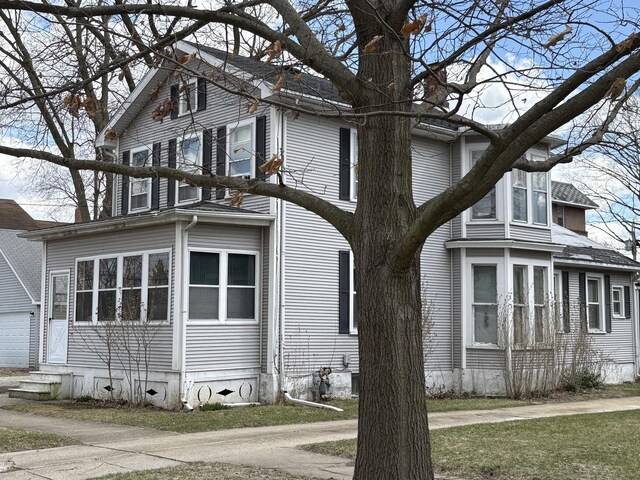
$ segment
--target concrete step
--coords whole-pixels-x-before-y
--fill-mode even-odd
[[[60,382],[46,381],[38,381],[30,379],[21,380],[19,384],[19,389],[31,391],[46,392],[50,393],[50,392],[59,390],[60,386]]]
[[[33,372],[29,372],[29,376],[28,380],[31,380],[39,382],[49,382],[60,383],[62,380],[62,376],[59,374],[47,372],[39,371],[35,371]]]
[[[31,390],[22,388],[18,388],[14,389],[8,389],[9,398],[18,398],[30,400],[44,401],[45,400],[52,400],[55,398],[51,396],[51,392],[47,392]]]

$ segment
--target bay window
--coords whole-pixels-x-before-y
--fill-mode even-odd
[[[497,269],[496,265],[473,265],[473,300],[472,307],[474,323],[474,343],[498,344],[498,312],[497,279]]]
[[[472,215],[471,216],[473,220],[492,219],[496,219],[496,186],[493,186],[491,190],[480,200],[473,206],[471,211]],[[471,160],[471,166],[472,168],[484,152],[484,150],[474,150],[470,152]]]
[[[546,267],[534,266],[533,271],[533,297],[534,329],[534,343],[543,343],[545,340],[545,334],[548,314],[547,303],[547,272]]]
[[[528,173],[522,170],[514,169],[511,173],[512,217],[513,221],[545,226],[548,225],[548,207],[549,203],[548,180],[548,172],[536,172]],[[531,155],[531,161],[543,161],[545,158],[539,155]]]
[[[512,172],[512,203],[513,221],[527,221],[528,214],[527,201],[528,194],[527,173],[521,170],[514,169]]]
[[[189,260],[189,320],[204,321],[257,321],[258,295],[257,287],[258,283],[257,253],[251,252],[223,252],[201,251],[191,250]]]
[[[513,270],[513,326],[514,344],[519,345],[525,343],[528,312],[527,306],[528,302],[527,296],[527,267],[520,265],[514,265]]]

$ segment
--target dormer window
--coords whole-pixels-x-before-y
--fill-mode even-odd
[[[192,111],[196,111],[198,107],[197,102],[198,98],[197,91],[197,82],[195,78],[187,82],[182,83],[179,88],[178,114],[179,116],[184,115]]]

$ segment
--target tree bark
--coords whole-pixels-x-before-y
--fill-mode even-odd
[[[426,404],[420,271],[420,250],[414,252],[407,268],[397,269],[394,261],[397,248],[417,214],[412,188],[411,121],[401,116],[370,116],[364,125],[358,126],[358,203],[354,218],[354,233],[351,242],[358,274],[356,279],[360,368],[360,402],[358,434],[358,451],[354,479],[359,480],[433,480]],[[369,32],[359,35],[363,39],[385,34],[375,54],[361,54],[358,74],[362,87],[354,107],[358,113],[372,112],[379,108],[394,109],[400,113],[409,112],[411,107],[410,64],[405,54],[406,42],[387,32]]]

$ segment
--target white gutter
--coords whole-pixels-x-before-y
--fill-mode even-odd
[[[538,242],[529,242],[510,239],[504,240],[490,240],[476,239],[472,240],[468,239],[445,242],[445,248],[449,249],[464,248],[512,248],[524,250],[529,250],[551,252],[561,252],[565,247],[565,245]]]
[[[182,290],[180,310],[181,324],[181,354],[180,377],[180,398],[185,408],[189,411],[193,410],[193,407],[187,403],[186,394],[186,350],[187,346],[186,331],[187,320],[186,315],[186,309],[184,305],[184,288],[185,290],[184,274],[185,266],[189,263],[188,252],[189,252],[188,231],[196,225],[198,221],[198,215],[193,215],[191,220],[183,231],[183,241],[182,250],[183,260],[180,274],[181,282],[180,287]]]
[[[312,402],[293,398],[290,395],[287,391],[283,391],[286,400],[293,403],[312,407],[332,410],[338,412],[343,412],[344,410],[340,408],[329,405]]]

